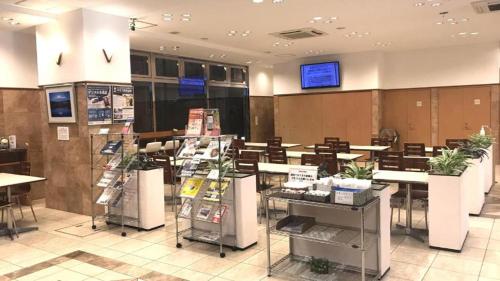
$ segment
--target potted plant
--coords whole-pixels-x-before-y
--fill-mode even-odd
[[[483,207],[485,200],[485,165],[489,157],[487,150],[483,148],[481,141],[469,141],[461,146],[459,150],[470,158],[470,165],[464,181],[464,183],[467,195],[469,214],[474,215],[479,215]]]
[[[430,169],[428,182],[429,214],[429,245],[434,248],[446,249],[456,251],[461,251],[464,242],[469,228],[467,195],[464,180],[467,175],[467,168],[470,164],[470,160],[468,156],[459,149],[450,150],[444,148],[441,155],[433,158],[429,161]]]
[[[367,164],[365,167],[362,167],[358,166],[356,162],[352,161],[347,165],[345,166],[345,170],[341,174],[341,176],[345,178],[349,178],[364,179],[371,180],[373,176],[372,172],[374,167],[373,163],[369,162]]]
[[[493,150],[494,139],[491,135],[483,134],[474,134],[470,136],[469,141],[472,146],[479,148],[487,152],[487,158],[482,160],[481,165],[483,166],[484,174],[484,193],[488,193],[494,183],[494,179]]]

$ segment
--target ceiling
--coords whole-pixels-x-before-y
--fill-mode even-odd
[[[45,0],[0,0],[0,18],[14,18],[18,25],[12,25],[5,21],[0,21],[0,29],[19,30],[45,22],[58,14],[78,8],[85,8],[126,17],[133,18],[158,25],[153,27],[131,31],[131,44],[133,48],[168,54],[235,63],[254,63],[268,65],[300,57],[368,51],[393,51],[492,42],[500,42],[500,13],[476,14],[467,0],[285,0],[277,5],[268,0],[256,5],[250,0]],[[270,33],[305,27],[310,27],[326,32],[327,36],[289,41],[275,37]],[[185,13],[190,14],[189,21],[180,20]],[[164,21],[164,14],[168,14],[170,21]],[[314,17],[323,18],[311,23]],[[236,31],[232,37],[227,35],[232,31]],[[246,31],[250,31],[246,37],[241,35]],[[442,12],[448,12],[443,17]]]

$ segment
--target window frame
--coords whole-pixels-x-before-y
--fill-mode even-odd
[[[152,76],[152,68],[151,66],[153,62],[152,61],[152,57],[151,53],[146,52],[134,51],[132,50],[130,53],[131,57],[132,55],[139,56],[143,56],[148,58],[148,75],[134,74],[132,74],[132,65],[131,68],[131,74],[133,80],[134,76],[136,78],[151,78]]]
[[[166,55],[156,54],[152,53],[154,54],[151,54],[152,60],[151,69],[153,73],[152,78],[156,79],[167,80],[177,80],[178,82],[178,78],[181,77],[181,64],[182,66],[181,60],[177,57]],[[161,59],[165,59],[175,61],[177,62],[178,70],[178,75],[177,77],[173,76],[163,76],[157,75],[156,70],[156,60],[157,58]]]

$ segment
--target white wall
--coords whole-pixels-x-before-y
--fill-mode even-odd
[[[37,43],[39,84],[44,85],[82,81],[92,81],[126,83],[131,82],[130,65],[130,52],[128,22],[127,18],[104,14],[92,11],[80,9],[61,15],[57,20],[37,27]],[[112,61],[108,65],[102,51],[104,47],[112,56]],[[56,63],[58,57],[62,51],[62,63],[59,67]]]
[[[21,32],[14,32],[0,31],[0,88],[34,88],[38,87],[37,78],[36,55],[35,35]]]
[[[323,56],[298,59],[290,62],[274,65],[274,74],[273,89],[275,95],[326,91],[407,88],[486,84],[500,83],[500,45],[496,43],[472,45],[420,50],[380,53],[382,52],[370,52]],[[341,76],[341,88],[334,88],[310,90],[302,90],[300,84],[300,64],[322,62],[340,60]]]
[[[250,96],[273,96],[273,68],[267,68],[253,65],[249,67],[249,90]]]

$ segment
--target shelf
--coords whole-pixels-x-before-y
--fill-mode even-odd
[[[272,269],[271,276],[291,280],[301,280],[314,281],[318,280],[325,281],[355,281],[362,280],[360,273],[362,269],[350,266],[338,264],[330,264],[330,274],[319,274],[311,272],[309,263],[307,258],[289,255],[281,259],[271,266]],[[367,271],[366,280],[377,280],[377,274],[372,271]]]
[[[215,238],[208,238],[207,235],[216,233],[215,234],[219,235],[219,233],[217,232],[212,232],[193,228],[189,228],[178,232],[180,233],[178,234],[184,237],[183,238],[191,241],[195,241],[207,243],[212,244],[219,245],[221,242],[219,237]],[[236,245],[236,237],[233,235],[224,235],[222,240],[222,244],[228,246],[232,246]]]
[[[327,244],[336,246],[352,248],[361,250],[361,230],[344,228],[342,227],[324,224],[315,224],[315,225],[302,234],[297,234],[285,231],[277,230],[274,225],[271,229],[271,233],[309,241]],[[376,244],[378,239],[376,234],[365,231],[365,243],[364,248],[366,249]]]
[[[277,195],[276,193],[266,195],[266,200],[273,200],[285,202],[294,204],[310,206],[335,209],[350,211],[355,211],[359,212],[363,209],[367,210],[377,205],[379,198],[377,197],[374,198],[362,205],[348,205],[332,203],[323,203],[311,201],[284,198]]]

